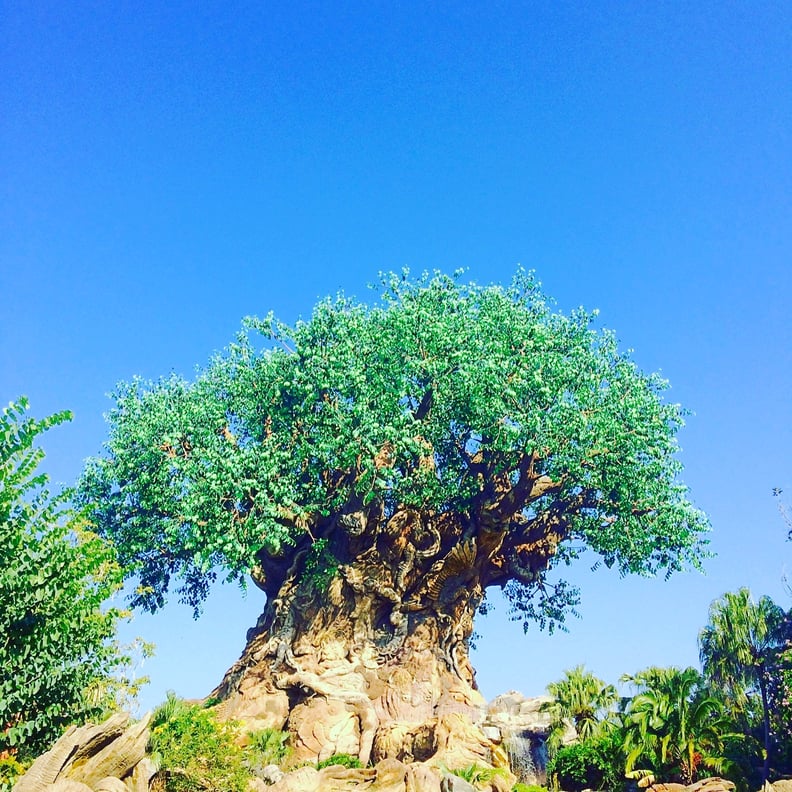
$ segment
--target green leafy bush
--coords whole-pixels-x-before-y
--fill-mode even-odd
[[[338,753],[340,754],[335,754],[327,759],[322,761],[317,764],[317,769],[320,770],[327,766],[339,765],[348,768],[360,768],[363,766],[358,757],[345,753]]]
[[[263,766],[271,764],[281,764],[287,757],[289,750],[288,741],[290,733],[272,728],[266,728],[249,734],[248,761],[250,765]]]
[[[47,488],[47,476],[36,471],[45,454],[33,445],[42,432],[71,418],[67,411],[39,421],[26,416],[27,401],[23,398],[1,410],[0,426],[0,755],[16,754],[21,758],[34,756],[46,749],[68,724],[103,716],[115,691],[111,681],[113,672],[126,664],[115,638],[116,623],[123,612],[103,605],[121,586],[122,575],[111,546],[92,532],[84,517],[67,507],[68,491],[52,497]]]
[[[511,792],[548,792],[547,788],[539,785],[528,784],[517,782],[512,788]]]
[[[222,790],[226,792],[245,792],[250,775],[243,763],[243,752],[235,743],[236,732],[231,724],[218,721],[214,713],[199,706],[191,706],[170,692],[166,701],[153,713],[149,750],[154,756],[165,776],[165,788],[167,792],[196,792],[200,790]]]
[[[495,768],[483,766],[474,763],[463,768],[451,769],[445,768],[447,772],[463,779],[474,786],[479,786],[489,784],[494,777],[506,775],[502,768]]]
[[[9,755],[0,757],[0,792],[11,792],[18,778],[23,775],[27,768],[14,757]]]
[[[624,785],[624,759],[617,735],[604,734],[589,740],[561,747],[548,761],[547,772],[549,778],[553,778],[554,786],[559,787],[567,792],[580,792],[584,789],[611,790],[621,789]]]

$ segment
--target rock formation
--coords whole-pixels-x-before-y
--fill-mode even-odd
[[[29,769],[16,783],[13,792],[148,792],[156,767],[145,755],[149,736],[150,715],[131,725],[129,713],[116,713],[101,725],[71,726],[51,749],[37,758]]]
[[[544,785],[547,779],[545,770],[548,757],[546,744],[550,729],[551,719],[549,714],[541,711],[542,704],[551,700],[548,696],[528,697],[516,691],[510,691],[497,697],[488,705],[482,727],[485,734],[506,756],[511,771],[522,783]],[[563,739],[565,743],[573,741],[577,736],[571,722]]]

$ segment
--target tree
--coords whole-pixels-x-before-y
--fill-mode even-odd
[[[732,701],[744,708],[749,697],[758,693],[760,701],[764,755],[762,771],[762,783],[767,780],[770,768],[772,743],[769,689],[771,678],[780,673],[777,665],[785,645],[785,615],[782,609],[766,596],[754,601],[748,588],[742,588],[735,592],[728,592],[711,604],[709,612],[709,622],[699,635],[700,656],[705,675],[714,683],[724,689]]]
[[[639,686],[639,692],[629,703],[622,724],[625,750],[627,754],[626,771],[630,774],[639,764],[642,771],[650,771],[665,780],[679,780],[688,785],[696,779],[700,766],[722,774],[728,763],[723,756],[723,737],[729,730],[729,720],[724,717],[722,703],[707,693],[701,676],[694,668],[651,668],[623,679]]]
[[[551,311],[532,277],[520,273],[509,288],[464,285],[441,274],[412,281],[405,275],[386,278],[379,301],[371,307],[345,297],[319,302],[310,318],[290,327],[272,317],[247,320],[238,339],[191,383],[174,376],[149,384],[135,380],[118,388],[105,455],[90,462],[81,481],[83,496],[99,504],[93,515],[103,533],[117,542],[123,563],[140,578],[134,603],[150,610],[160,607],[174,580],[184,601],[198,607],[218,569],[237,580],[249,574],[267,596],[267,605],[240,659],[215,692],[229,713],[278,728],[288,723],[300,751],[319,750],[306,725],[342,709],[350,721],[333,732],[357,734],[355,750],[365,763],[372,751],[410,753],[390,721],[415,723],[480,705],[467,652],[474,615],[488,587],[503,587],[523,620],[560,620],[575,593],[563,581],[553,582],[552,569],[588,547],[623,573],[668,573],[701,561],[706,520],[689,502],[679,476],[675,439],[684,411],[660,398],[666,383],[639,371],[610,333],[593,330],[593,315],[577,310],[568,317]]]
[[[33,446],[39,434],[71,417],[65,412],[40,421],[25,416],[27,401],[23,398],[3,409],[0,418],[0,751],[33,756],[55,739],[66,724],[100,713],[105,702],[93,700],[88,691],[105,681],[122,660],[113,639],[119,611],[102,605],[121,586],[122,575],[108,543],[90,531],[84,518],[64,506],[67,494],[53,498],[46,488],[47,477],[36,472],[44,453]]]
[[[541,710],[550,713],[552,718],[548,742],[548,748],[553,751],[560,747],[563,735],[571,721],[581,741],[586,741],[595,735],[607,710],[617,701],[618,696],[614,687],[603,682],[581,665],[566,671],[563,679],[549,684],[546,691],[554,700],[543,703]]]

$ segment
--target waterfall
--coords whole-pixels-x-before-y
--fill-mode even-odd
[[[545,769],[547,760],[547,751],[543,737],[527,729],[506,732],[503,736],[503,746],[509,758],[511,770],[522,783],[544,785],[546,781]]]

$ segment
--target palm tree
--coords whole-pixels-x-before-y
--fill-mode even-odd
[[[728,592],[712,603],[709,612],[709,622],[699,635],[700,656],[705,676],[714,684],[720,686],[738,707],[745,708],[749,698],[758,692],[760,697],[763,729],[764,757],[762,772],[762,783],[766,781],[769,775],[771,747],[770,710],[768,699],[768,686],[778,655],[784,647],[784,634],[785,613],[767,595],[754,602],[748,588],[742,588],[735,592]]]
[[[627,757],[626,772],[646,773],[651,771],[666,778],[678,776],[684,784],[691,784],[701,766],[722,773],[728,763],[720,754],[723,748],[722,738],[728,729],[728,722],[724,716],[722,704],[705,693],[702,676],[694,669],[660,668],[652,667],[633,676],[626,676],[621,679],[639,686],[639,692],[629,703],[622,719]],[[644,767],[638,771],[634,770],[639,763]]]
[[[572,722],[581,741],[585,741],[596,734],[607,711],[617,700],[616,690],[579,665],[572,669],[564,672],[564,678],[547,686],[548,694],[554,699],[542,704],[541,711],[550,713],[552,718],[547,744],[548,749],[552,754],[560,747],[568,722]]]

